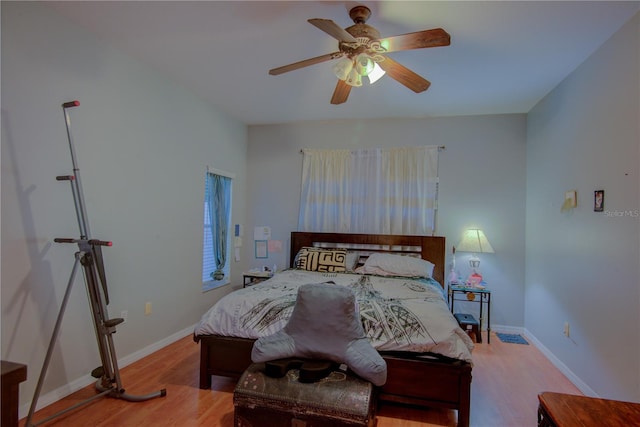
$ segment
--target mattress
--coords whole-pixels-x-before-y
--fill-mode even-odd
[[[387,277],[349,273],[325,273],[291,269],[278,273],[270,279],[253,286],[240,289],[225,296],[203,315],[195,328],[195,336],[216,335],[254,339],[273,334],[284,327],[292,313],[299,286],[310,283],[323,283],[329,286],[346,286],[355,293],[359,313],[366,336],[378,351],[404,351],[422,353],[432,353],[472,363],[471,354],[474,344],[467,334],[462,330],[449,310],[442,287],[433,279],[421,278]]]

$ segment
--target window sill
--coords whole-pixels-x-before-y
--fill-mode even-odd
[[[202,283],[202,291],[205,292],[215,289],[216,289],[225,285],[230,284],[230,279],[225,277],[225,279],[218,281],[214,280],[208,281]]]

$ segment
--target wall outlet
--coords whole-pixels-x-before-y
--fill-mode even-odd
[[[570,335],[570,327],[569,322],[565,322],[564,325],[564,335],[567,337],[571,336]]]
[[[145,305],[145,315],[150,315],[152,312],[152,303],[150,302],[146,302]]]
[[[123,323],[125,323],[127,322],[128,312],[127,310],[123,310],[122,312],[121,310],[121,318],[123,319]]]

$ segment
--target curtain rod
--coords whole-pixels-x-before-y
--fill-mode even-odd
[[[442,145],[438,146],[437,147],[440,152],[441,151],[446,149],[446,146]],[[301,154],[304,153],[304,149],[300,149],[300,152]]]

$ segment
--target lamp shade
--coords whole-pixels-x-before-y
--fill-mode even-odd
[[[369,82],[371,84],[375,83],[378,80],[385,75],[385,71],[377,64],[379,63],[374,63],[374,66],[372,71],[368,74]]]
[[[362,86],[362,79],[361,75],[357,72],[355,68],[353,68],[349,73],[345,81],[348,85],[355,87],[359,87]]]
[[[466,230],[462,239],[459,244],[455,247],[456,251],[462,252],[483,253],[496,253],[481,229],[470,229]]]
[[[363,53],[358,55],[355,60],[355,67],[358,73],[362,76],[368,76],[374,68],[375,63],[369,55]]]
[[[334,73],[338,79],[345,81],[353,68],[353,60],[347,57],[344,57],[337,61],[333,68]]]

